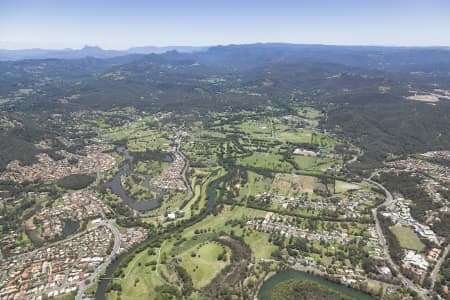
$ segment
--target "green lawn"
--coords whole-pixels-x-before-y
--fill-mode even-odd
[[[252,138],[271,138],[272,136],[272,128],[270,122],[267,120],[259,120],[253,121],[247,121],[243,122],[237,126],[237,127],[248,135]]]
[[[205,230],[209,228],[213,229],[217,232],[222,231],[229,232],[234,229],[236,235],[241,235],[243,230],[238,227],[232,227],[229,225],[225,226],[225,221],[232,219],[238,219],[246,218],[250,219],[257,218],[264,218],[267,212],[260,210],[238,206],[233,208],[230,206],[225,206],[222,212],[216,216],[209,216],[202,221],[188,228],[184,231],[183,236],[189,240],[195,235],[194,230]],[[270,258],[270,254],[277,248],[268,242],[268,234],[259,232],[252,232],[249,236],[245,235],[244,238],[249,245],[252,251],[252,255],[256,260],[260,260],[262,258]],[[197,239],[207,235],[208,234],[197,235]],[[194,240],[190,243],[194,244]]]
[[[291,172],[293,169],[292,165],[285,161],[283,161],[283,157],[279,154],[272,153],[268,152],[267,153],[259,152],[255,152],[250,156],[244,157],[243,159],[239,159],[237,163],[240,165],[244,166],[261,168],[281,172]]]
[[[220,214],[216,216],[209,216],[200,222],[184,230],[180,237],[187,239],[180,245],[174,246],[175,239],[166,240],[163,244],[161,250],[161,255],[166,255],[169,259],[173,254],[177,257],[182,259],[181,264],[191,276],[195,287],[200,288],[208,284],[220,270],[222,270],[230,260],[231,250],[225,248],[227,252],[227,262],[221,261],[217,261],[217,257],[224,249],[222,245],[211,241],[211,237],[221,231],[229,232],[233,229],[237,235],[242,235],[243,229],[229,225],[225,225],[226,221],[232,219],[253,218],[257,217],[260,218],[265,216],[266,212],[260,210],[242,207],[233,207],[226,205]],[[142,252],[137,254],[124,270],[125,278],[119,281],[122,287],[121,299],[154,299],[154,295],[148,293],[158,286],[164,284],[164,280],[159,274],[163,273],[168,275],[166,265],[158,264],[157,271],[152,270],[152,266],[145,266],[145,263],[158,260],[158,250],[155,255],[149,256],[146,250]],[[270,258],[270,255],[276,247],[268,243],[268,234],[257,232],[251,232],[243,237],[251,248],[253,257],[258,261],[262,258]],[[107,299],[117,299],[117,292],[108,293]],[[200,234],[195,233],[196,230],[203,230],[208,232]],[[195,251],[196,257],[191,255]]]
[[[163,171],[169,168],[171,164],[167,162],[155,161],[138,161],[134,167],[134,171],[141,174],[147,174],[151,175],[155,178],[159,176]]]
[[[298,110],[298,115],[305,118],[310,119],[315,119],[319,118],[323,116],[323,113],[316,109],[308,107],[303,107]]]
[[[250,196],[250,195],[254,196],[256,194],[264,192],[270,192],[272,187],[272,179],[256,173],[251,171],[247,171],[247,173],[248,179],[246,184],[242,186],[239,190],[240,196],[242,198],[245,196]]]
[[[231,227],[225,225],[225,221],[232,219],[240,219],[246,217],[246,218],[265,217],[267,212],[260,210],[238,206],[233,208],[230,206],[226,205],[220,214],[216,216],[209,216],[200,222],[195,224],[190,227],[185,229],[183,233],[183,237],[191,238],[195,235],[194,232],[197,229],[206,229],[210,228],[216,230],[214,231],[219,232],[222,230],[230,232]]]
[[[252,250],[253,257],[254,257],[256,262],[262,259],[267,259],[271,258],[271,253],[277,249],[277,246],[273,245],[268,242],[269,234],[255,231],[254,231],[244,237],[245,242],[249,245]]]
[[[193,193],[191,198],[188,203],[184,206],[183,210],[185,214],[181,219],[188,219],[193,216],[192,206],[197,200],[200,196],[201,186],[197,183],[198,179],[197,177],[193,177],[191,182],[192,190]]]
[[[312,157],[297,155],[293,155],[293,159],[298,165],[300,169],[300,170],[313,171],[318,171],[322,172],[326,170],[327,168],[332,166],[341,165],[342,161],[335,159],[327,157]]]
[[[297,130],[293,130],[278,132],[278,137],[280,140],[297,143],[309,143],[311,142],[311,138],[312,132],[309,130],[295,129]]]
[[[404,248],[414,250],[421,252],[425,249],[425,245],[423,243],[413,231],[412,229],[408,227],[396,226],[391,226],[390,229],[395,236],[399,242],[401,247]]]
[[[150,149],[154,150],[159,149],[167,149],[171,143],[171,141],[161,136],[157,132],[153,132],[145,131],[146,134],[138,135],[134,136],[134,138],[128,140],[127,147],[129,151],[145,151]]]
[[[152,270],[152,266],[145,266],[145,263],[152,261],[157,261],[157,255],[149,256],[145,250],[138,254],[124,270],[125,277],[119,281],[122,288],[121,299],[154,299],[155,294],[151,292],[155,289],[154,288],[165,283],[156,270]],[[108,299],[116,299],[116,293],[110,293]],[[158,268],[159,272],[165,266],[159,265]]]
[[[336,193],[341,193],[345,192],[349,190],[357,190],[362,188],[360,185],[343,181],[337,180],[336,181]]]
[[[230,250],[216,242],[209,242],[203,245],[196,245],[180,254],[178,257],[182,259],[181,264],[190,275],[191,275],[193,282],[195,288],[201,288],[207,285],[229,262],[229,254]],[[225,250],[227,253],[227,261],[219,260],[216,258]],[[195,252],[195,257],[191,256]]]
[[[318,165],[320,161],[320,158],[315,157],[311,157],[298,155],[293,155],[293,160],[298,164],[299,168],[305,170],[309,170]]]

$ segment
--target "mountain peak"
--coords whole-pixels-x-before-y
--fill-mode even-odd
[[[92,50],[99,51],[103,51],[103,49],[97,46],[94,46],[86,45],[81,49],[79,49],[83,51],[84,50]]]

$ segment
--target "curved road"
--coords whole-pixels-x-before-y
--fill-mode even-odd
[[[440,258],[436,263],[430,275],[431,282],[430,289],[430,290],[434,290],[434,289],[436,278],[443,263],[449,253],[450,249],[450,244],[448,244],[444,250],[441,257]]]
[[[116,226],[115,226],[111,220],[103,222],[99,225],[103,225],[110,229],[114,236],[114,243],[113,248],[111,252],[105,261],[100,265],[97,268],[88,278],[80,282],[77,293],[75,297],[76,300],[81,300],[86,290],[90,287],[95,283],[95,278],[110,264],[112,260],[117,254],[120,248],[121,242],[120,233]],[[86,280],[89,280],[89,284],[85,284]]]
[[[394,200],[392,194],[384,186],[379,183],[374,181],[371,178],[375,175],[373,174],[368,178],[363,180],[375,185],[384,191],[386,196],[386,200],[381,204],[372,210],[373,218],[374,216],[376,230],[380,239],[388,264],[391,269],[395,270],[398,275],[397,276],[401,279],[404,286],[413,290],[423,299],[425,299],[425,295],[427,294],[427,290],[418,287],[410,280],[406,277],[400,272],[399,268],[393,260],[389,252],[388,246],[379,221],[378,216],[378,209],[382,207],[388,206],[392,204]]]
[[[182,139],[182,138],[181,134],[180,137],[175,141],[176,143],[176,147],[175,149],[176,153],[182,157],[185,163],[185,164],[181,172],[182,179],[185,184],[187,188],[187,193],[182,202],[181,201],[182,206],[178,208],[183,210],[183,206],[187,204],[189,199],[191,199],[193,195],[193,191],[191,186],[187,178],[187,171],[189,167],[189,161],[185,155],[180,151]],[[153,216],[150,212],[145,214],[141,214],[140,216],[142,217],[146,217]]]

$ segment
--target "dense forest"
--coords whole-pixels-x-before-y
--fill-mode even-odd
[[[392,154],[399,156],[405,156],[409,154],[434,150],[444,150],[450,148],[450,103],[443,103],[437,106],[432,106],[426,103],[414,102],[394,98],[387,102],[382,102],[377,95],[365,95],[360,98],[367,103],[341,106],[329,112],[327,121],[323,125],[337,133],[350,138],[363,149],[364,154],[358,163],[352,166],[354,170],[370,172],[371,167],[380,166],[380,162]]]
[[[388,190],[400,193],[407,199],[412,200],[413,204],[411,207],[411,213],[414,218],[420,222],[425,223],[429,211],[434,211],[440,208],[443,204],[433,202],[429,194],[419,185],[423,180],[419,177],[412,174],[403,173],[398,175],[387,173],[383,173],[380,177],[380,181]],[[434,222],[433,229],[440,235],[446,237],[450,237],[450,216],[445,212],[440,212],[440,216],[439,221]]]
[[[59,186],[65,189],[78,190],[86,187],[93,183],[95,180],[95,176],[88,175],[82,174],[73,174],[62,178],[57,181],[58,186]]]

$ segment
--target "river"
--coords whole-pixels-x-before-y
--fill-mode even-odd
[[[102,300],[106,299],[106,294],[109,283],[113,275],[115,270],[120,266],[120,264],[125,257],[133,252],[139,245],[150,242],[161,236],[150,236],[140,244],[135,245],[127,251],[119,255],[107,268],[104,275],[99,280],[98,286],[96,291],[95,298],[97,300]],[[207,188],[208,202],[206,210],[183,223],[176,230],[180,232],[186,228],[191,226],[199,222],[209,215],[215,209],[216,199],[216,194],[215,189],[220,182],[225,178],[226,174],[214,180],[209,184]],[[169,232],[161,234],[162,236],[167,235],[168,238],[174,232]]]
[[[258,300],[269,300],[273,289],[278,283],[291,279],[304,279],[309,280],[346,295],[355,299],[362,300],[373,300],[376,299],[367,294],[355,289],[336,283],[330,281],[315,275],[310,274],[305,272],[294,270],[288,270],[276,274],[265,281],[261,287],[258,292]]]
[[[121,154],[125,160],[124,161],[119,171],[110,181],[101,185],[103,187],[110,188],[113,193],[118,196],[130,207],[135,210],[140,211],[145,211],[152,210],[158,208],[161,204],[162,197],[163,195],[161,190],[157,198],[148,200],[137,200],[127,195],[126,191],[123,188],[121,182],[121,176],[125,176],[132,173],[131,167],[134,157],[123,147],[118,147],[117,152]],[[147,176],[143,184],[146,187],[150,187],[150,181],[151,177]]]

